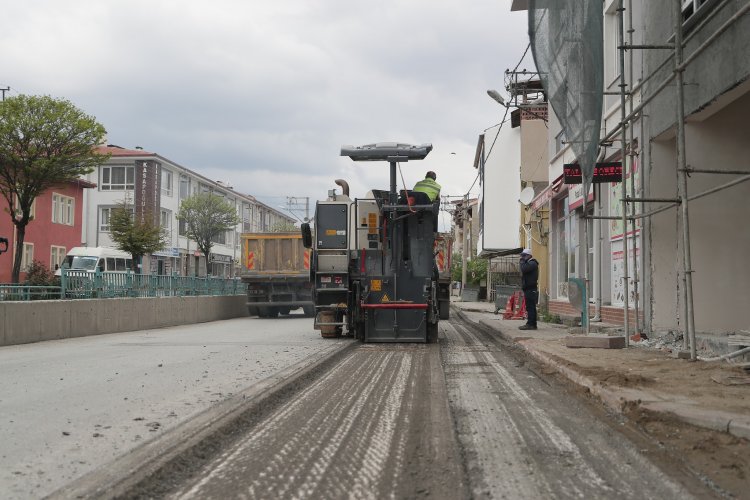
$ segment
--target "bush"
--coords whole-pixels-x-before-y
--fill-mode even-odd
[[[487,259],[473,257],[467,261],[467,285],[479,285],[481,281],[485,280],[487,276]],[[456,253],[452,256],[451,275],[451,280],[460,282],[462,275],[462,262],[461,255]]]
[[[27,270],[25,284],[31,286],[59,286],[59,280],[41,261],[34,260]]]

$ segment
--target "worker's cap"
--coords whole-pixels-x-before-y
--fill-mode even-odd
[[[521,254],[524,255],[522,254],[532,255],[531,249],[527,248],[526,248],[522,250]]]

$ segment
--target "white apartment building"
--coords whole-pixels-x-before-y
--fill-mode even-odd
[[[294,223],[294,219],[260,202],[251,196],[239,193],[220,181],[213,181],[157,154],[139,148],[130,149],[109,145],[100,147],[101,152],[112,155],[108,162],[86,176],[86,180],[96,184],[97,188],[85,190],[83,205],[84,220],[81,246],[97,246],[116,247],[110,236],[109,217],[112,209],[126,200],[135,207],[137,214],[140,209],[148,209],[158,214],[161,225],[167,233],[169,242],[164,250],[144,258],[141,271],[146,273],[229,277],[233,277],[238,273],[241,257],[241,232],[270,232],[277,224]],[[240,222],[234,229],[219,236],[214,243],[208,268],[195,242],[186,237],[184,225],[178,223],[177,216],[181,201],[195,193],[212,192],[235,205]]]

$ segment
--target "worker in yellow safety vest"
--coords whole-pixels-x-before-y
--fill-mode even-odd
[[[412,191],[424,193],[428,196],[430,202],[434,202],[439,197],[441,186],[436,181],[436,175],[433,171],[428,171],[424,179],[416,183]]]

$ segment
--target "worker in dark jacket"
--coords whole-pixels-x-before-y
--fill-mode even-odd
[[[537,260],[533,258],[530,249],[523,249],[520,259],[520,268],[522,275],[522,288],[525,300],[527,315],[527,323],[518,328],[522,330],[537,330],[537,310],[536,308],[538,300],[538,286],[539,264]]]

